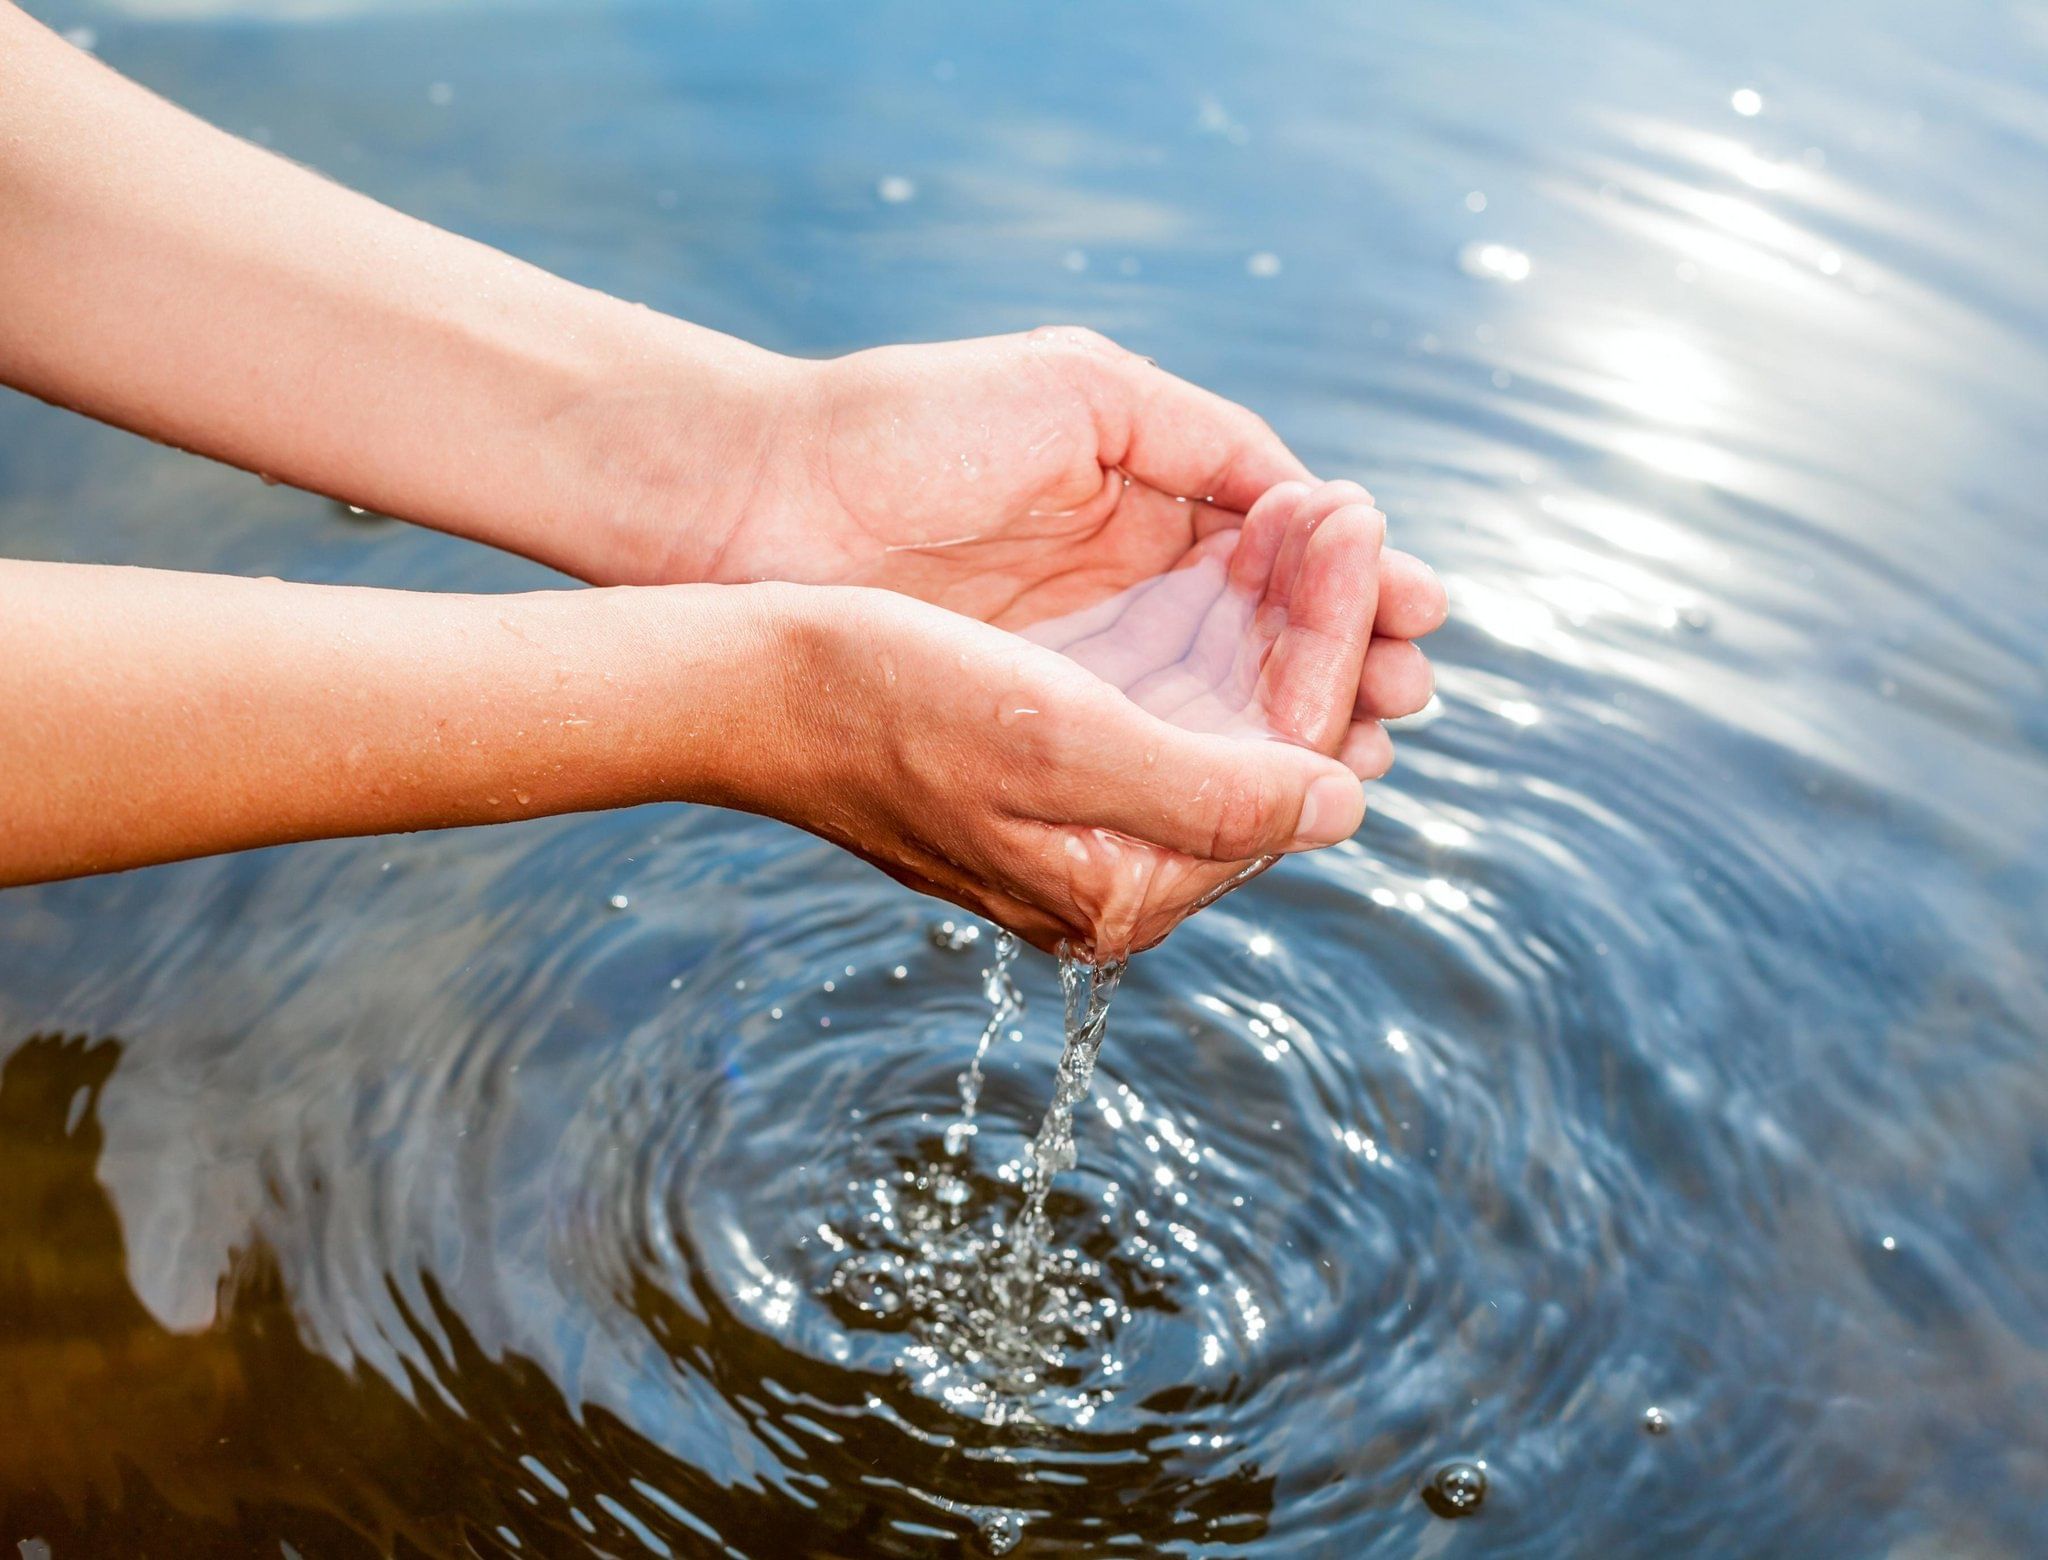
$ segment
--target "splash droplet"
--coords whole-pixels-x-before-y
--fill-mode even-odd
[[[1011,1553],[1022,1539],[1024,1528],[1023,1518],[1017,1512],[998,1510],[985,1513],[977,1524],[977,1535],[988,1554],[999,1556]]]
[[[862,1252],[854,1255],[836,1269],[831,1280],[832,1291],[856,1310],[876,1318],[894,1317],[903,1310],[905,1303],[905,1276],[901,1260],[886,1253]]]

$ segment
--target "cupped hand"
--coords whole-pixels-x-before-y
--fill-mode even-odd
[[[1102,958],[1140,950],[1278,855],[1347,839],[1363,817],[1363,790],[1335,753],[1357,768],[1361,733],[1378,731],[1356,708],[1377,601],[1383,520],[1363,503],[1328,510],[1282,498],[1256,506],[1241,531],[1214,534],[1180,568],[1082,612],[1044,623],[1028,638],[872,587],[791,592],[790,719],[798,749],[765,767],[770,794],[752,804],[836,841],[913,887],[965,905],[1050,950],[1064,944]]]
[[[739,581],[772,580],[878,586],[1002,627],[1020,629],[1094,608],[1229,543],[1260,499],[1331,510],[1372,501],[1355,483],[1312,485],[1303,466],[1259,418],[1084,329],[1058,327],[1016,336],[869,351],[802,368],[789,379],[745,509],[710,536],[677,543],[666,568],[670,577]],[[1431,631],[1444,619],[1444,593],[1434,574],[1410,555],[1389,549],[1381,558],[1374,651],[1362,674],[1357,700],[1362,719],[1406,713],[1375,701],[1382,685],[1410,685],[1427,670],[1406,643]]]

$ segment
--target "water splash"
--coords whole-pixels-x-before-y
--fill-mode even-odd
[[[1047,1203],[1057,1176],[1075,1166],[1075,1116],[1090,1088],[1122,962],[1089,963],[1066,953],[1059,966],[1064,1003],[1064,1042],[1051,1102],[1020,1157],[997,1168],[992,1179],[969,1164],[989,1046],[1021,1017],[1025,1002],[1014,977],[1018,941],[1004,931],[983,980],[990,1011],[969,1066],[960,1076],[961,1118],[945,1129],[938,1153],[899,1162],[894,1174],[875,1178],[853,1202],[863,1226],[837,1233],[847,1250],[832,1272],[827,1293],[848,1315],[915,1335],[898,1364],[933,1380],[961,1373],[941,1394],[993,1424],[1029,1414],[1027,1399],[1064,1374],[1083,1353],[1102,1354],[1127,1308],[1111,1291],[1102,1262],[1056,1237]],[[1002,1189],[1022,1187],[1022,1203],[1014,1217],[1004,1217]],[[1085,1411],[1090,1393],[1074,1400]]]
[[[1004,1285],[1017,1313],[1025,1312],[1038,1287],[1040,1263],[1049,1241],[1045,1203],[1055,1176],[1075,1165],[1074,1111],[1089,1091],[1105,1034],[1108,1009],[1126,964],[1120,960],[1090,965],[1062,952],[1059,970],[1065,1012],[1065,1043],[1056,1078],[1055,1095],[1029,1147],[1025,1169],[1026,1199],[1012,1233]]]
[[[948,1130],[948,1150],[957,1154],[965,1147],[965,1140],[973,1135],[973,1125],[984,1081],[983,1070],[985,1058],[995,1038],[1020,1018],[1025,1004],[1014,979],[1013,970],[1019,947],[1018,939],[1007,930],[998,932],[993,966],[984,973],[984,992],[992,1009],[967,1070],[960,1075],[961,1120],[956,1130]]]

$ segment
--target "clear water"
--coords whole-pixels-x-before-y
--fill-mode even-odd
[[[0,896],[0,1539],[73,1555],[975,1554],[2032,1555],[2048,1525],[2048,537],[2047,22],[2024,5],[1558,6],[1037,8],[1034,25],[930,6],[64,6],[41,11],[170,96],[408,208],[625,295],[807,353],[1080,319],[1258,406],[1324,471],[1357,474],[1452,588],[1437,710],[1414,727],[1356,845],[1276,867],[1131,964],[1048,1221],[1101,1325],[998,1424],[984,1382],[941,1351],[906,1375],[915,1317],[873,1314],[831,1287],[835,1233],[886,1192],[901,1219],[995,1221],[1022,1199],[1006,1180],[1051,1092],[1061,1005],[1046,961],[1023,958],[1024,1040],[990,1045],[962,1201],[920,1168],[946,1162],[991,949],[933,945],[934,911],[818,843],[751,819],[671,810],[285,851]],[[19,399],[0,400],[0,551],[476,590],[533,585],[541,571],[151,448]]]

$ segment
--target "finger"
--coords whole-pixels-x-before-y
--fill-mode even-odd
[[[1380,635],[1406,639],[1421,638],[1442,626],[1447,614],[1447,591],[1433,569],[1411,554],[1390,547],[1382,555],[1380,593],[1375,632]]]
[[[1377,603],[1384,516],[1365,506],[1350,503],[1326,516],[1308,539],[1288,610],[1287,623],[1275,642],[1259,682],[1259,703],[1274,733],[1326,753],[1335,752],[1351,719],[1361,681]]]
[[[1143,708],[1190,729],[1208,731],[1224,730],[1224,721],[1213,718],[1208,706],[1228,703],[1233,714],[1248,704],[1263,657],[1263,643],[1250,656],[1243,653],[1254,610],[1263,594],[1299,504],[1311,491],[1307,483],[1285,482],[1266,492],[1245,517],[1229,557],[1227,588],[1212,601],[1181,663],[1160,669],[1129,688],[1129,696]],[[1199,719],[1182,719],[1181,712],[1199,703],[1204,712]]]
[[[1235,551],[1230,558],[1229,581],[1232,588],[1257,598],[1266,590],[1283,544],[1297,511],[1313,490],[1307,482],[1287,481],[1272,487],[1262,494],[1246,513]]]
[[[1337,510],[1349,505],[1372,509],[1371,496],[1358,483],[1341,480],[1316,485],[1294,508],[1277,558],[1271,570],[1261,611],[1262,617],[1270,618],[1276,637],[1285,620],[1311,536],[1326,518]]]
[[[1353,712],[1354,719],[1395,719],[1418,712],[1428,703],[1434,688],[1433,670],[1421,649],[1405,639],[1375,637],[1368,646]]]
[[[1353,723],[1347,732],[1338,753],[1339,760],[1361,780],[1375,780],[1384,776],[1391,768],[1394,757],[1393,744],[1383,725],[1378,720],[1361,720]]]
[[[1113,371],[1112,392],[1097,402],[1104,415],[1105,461],[1164,491],[1243,513],[1277,483],[1309,479],[1309,471],[1264,421],[1245,408],[1165,372],[1140,357],[1128,356],[1100,360]]]
[[[1069,720],[1036,810],[1047,823],[1092,825],[1206,861],[1235,861],[1332,844],[1353,834],[1363,817],[1363,799],[1354,776],[1333,760],[1293,744],[1184,732],[1126,705],[1113,731],[1090,719]]]

